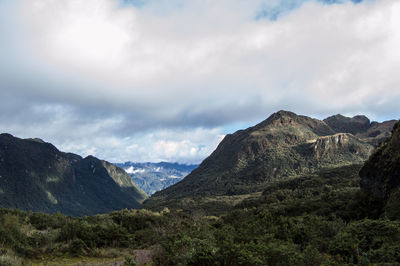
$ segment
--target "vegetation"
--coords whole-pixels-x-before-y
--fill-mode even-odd
[[[400,123],[397,123],[394,127],[392,136],[380,145],[371,156],[360,171],[361,183],[360,182],[362,188],[369,193],[370,197],[381,203],[382,209],[389,218],[400,219],[400,158]]]
[[[399,201],[400,197],[398,148],[400,143],[400,127],[398,123],[394,129],[392,138],[381,144],[365,165],[345,163],[348,157],[335,156],[335,160],[344,160],[336,167],[317,167],[312,171],[301,171],[296,174],[266,179],[258,183],[258,193],[251,190],[259,177],[242,171],[250,166],[253,172],[269,169],[265,164],[257,164],[257,156],[243,164],[238,172],[246,175],[233,176],[231,183],[225,182],[229,176],[217,178],[214,184],[216,193],[200,190],[190,196],[190,189],[178,197],[161,197],[170,208],[159,209],[160,204],[152,206],[152,201],[146,204],[154,209],[124,210],[91,216],[73,217],[58,213],[52,214],[18,210],[0,209],[0,265],[34,264],[44,260],[57,264],[79,262],[91,263],[98,260],[127,265],[150,263],[157,265],[365,265],[373,264],[384,265],[400,265],[400,230]],[[100,167],[123,188],[131,186],[120,170],[103,162],[98,166],[95,159],[88,158],[91,164],[82,171],[93,172],[91,166]],[[329,130],[323,122],[302,117],[302,127],[312,127],[314,131],[303,131],[303,135]],[[293,153],[286,145],[278,146],[274,154],[294,159],[287,164],[293,164],[298,153]],[[326,144],[339,135],[329,135],[313,143],[322,146],[326,156],[333,156]],[[285,122],[286,131],[297,130],[286,126],[297,121],[290,114],[283,119],[266,121],[265,124]],[[275,141],[282,143],[282,138],[288,143],[297,143],[298,139],[289,134],[284,134]],[[215,173],[215,165],[205,162],[202,175]],[[356,139],[350,147],[360,148],[365,147]],[[270,131],[261,123],[256,130]],[[211,186],[200,179],[198,185]],[[174,187],[188,188],[185,183]],[[352,136],[340,135],[350,141]],[[240,134],[228,141],[236,141]],[[252,151],[262,147],[254,145]],[[342,139],[335,143],[340,146]],[[359,171],[361,175],[361,189]]]
[[[400,220],[390,220],[371,210],[375,209],[374,202],[368,201],[358,186],[359,178],[357,174],[361,166],[355,165],[321,171],[317,174],[303,176],[274,183],[267,187],[262,194],[254,194],[227,209],[224,215],[209,216],[209,209],[199,207],[190,211],[183,211],[178,209],[156,212],[145,210],[124,210],[101,215],[76,218],[59,214],[47,214],[1,209],[0,214],[0,242],[3,264],[14,265],[25,262],[33,262],[44,258],[57,261],[57,258],[78,258],[82,260],[89,257],[110,258],[132,266],[136,262],[134,250],[151,250],[153,264],[160,265],[331,265],[382,263],[400,263]]]

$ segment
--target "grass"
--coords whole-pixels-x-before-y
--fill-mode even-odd
[[[14,252],[8,249],[0,249],[0,265],[4,266],[8,266],[8,265],[12,266],[17,265],[22,265],[22,261],[21,258],[16,255],[15,254]]]
[[[114,258],[108,258],[88,257],[83,256],[81,257],[43,257],[39,259],[29,260],[25,260],[24,263],[30,265],[38,265],[36,266],[43,265],[120,265],[124,262],[125,258],[125,256],[121,256]]]

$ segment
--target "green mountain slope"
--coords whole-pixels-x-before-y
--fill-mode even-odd
[[[47,212],[60,212],[71,215],[86,215],[106,212],[126,208],[138,208],[147,195],[135,185],[130,176],[121,169],[109,163],[90,156],[83,158],[74,154],[60,152],[57,148],[50,144],[36,139],[20,139],[8,134],[0,134],[0,207]]]
[[[202,162],[200,166],[183,180],[175,185],[156,193],[144,205],[148,207],[152,207],[160,205],[167,201],[179,199],[208,196],[237,195],[261,191],[269,183],[282,180],[300,175],[313,173],[322,169],[363,163],[370,155],[375,146],[350,133],[365,134],[371,126],[369,119],[359,116],[350,120],[347,124],[339,119],[329,123],[283,110],[273,114],[266,120],[253,127],[227,135],[214,152]]]
[[[361,181],[360,182],[361,188],[368,192],[372,198],[380,202],[382,206],[383,206],[387,216],[391,218],[400,218],[400,123],[397,123],[394,128],[392,136],[378,147],[363,167],[360,172]]]

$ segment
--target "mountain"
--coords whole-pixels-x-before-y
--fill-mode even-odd
[[[151,195],[158,191],[162,190],[180,181],[197,167],[199,165],[190,165],[164,162],[154,163],[148,162],[144,163],[124,162],[126,163],[116,163],[115,165],[124,169],[132,178],[135,183],[144,191],[149,195]]]
[[[110,212],[110,211],[127,208],[137,208],[141,206],[141,202],[147,198],[146,194],[136,186],[129,175],[123,170],[109,163],[90,156],[83,158],[76,154],[60,152],[56,147],[39,139],[20,139],[8,134],[0,134],[0,207],[11,208],[52,213],[57,212],[76,216]]]
[[[361,116],[347,118],[339,115],[323,121],[285,111],[280,111],[273,114],[266,120],[250,128],[227,135],[212,154],[201,163],[199,167],[180,182],[162,191],[155,193],[149,200],[145,202],[145,206],[152,207],[167,201],[188,198],[210,196],[239,195],[261,191],[267,184],[304,174],[309,174],[323,169],[363,163],[369,156],[374,148],[373,144],[378,142],[377,138],[390,133],[386,131],[376,135],[376,139],[367,133],[373,127],[383,131],[388,124],[376,123],[370,123],[368,118]],[[356,136],[366,134],[370,137],[368,141]]]
[[[327,118],[323,120],[326,124],[336,132],[346,132],[355,135],[359,133],[366,132],[369,128],[371,124],[369,119],[365,116],[361,115],[355,116],[351,118],[343,116],[343,115],[338,114]]]
[[[396,124],[397,120],[393,120],[387,121],[381,123],[377,122],[372,122],[365,116],[359,115],[351,118],[338,114],[339,115],[332,116],[322,120],[329,126],[337,133],[341,132],[345,132],[350,133],[354,135],[360,139],[371,144],[376,145],[390,137],[392,128]]]
[[[371,198],[381,203],[384,209],[383,210],[389,218],[400,218],[400,123],[397,123],[394,127],[392,136],[379,146],[364,165],[360,172],[360,186],[369,194]]]

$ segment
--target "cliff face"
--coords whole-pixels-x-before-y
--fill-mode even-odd
[[[319,137],[315,142],[313,145],[314,150],[317,157],[321,157],[323,154],[330,153],[334,152],[348,145],[349,143],[349,135],[345,133],[341,133],[332,135],[329,136]]]
[[[339,133],[337,134],[320,137],[313,143],[314,156],[319,159],[326,157],[335,157],[340,153],[344,153],[350,156],[352,155],[359,156],[361,160],[367,160],[368,156],[372,151],[373,147],[368,145],[358,139],[352,135],[347,133]],[[356,160],[354,158],[352,161]]]

